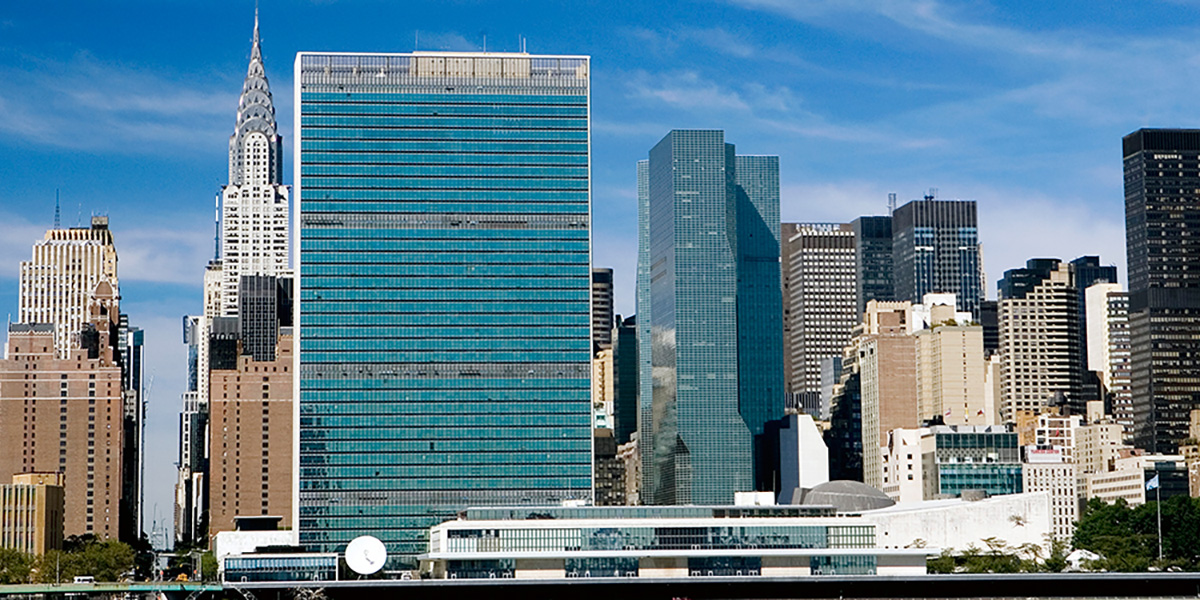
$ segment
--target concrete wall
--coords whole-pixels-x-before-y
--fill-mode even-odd
[[[786,577],[807,576],[811,575],[810,567],[811,559],[808,557],[762,557],[761,577]]]
[[[566,579],[565,563],[564,559],[517,559],[515,566],[515,579]]]
[[[1045,547],[1047,534],[1051,532],[1051,505],[1049,492],[996,496],[982,501],[942,500],[922,503],[900,504],[890,508],[861,513],[865,519],[877,524],[876,546],[897,548],[914,547],[920,539],[925,547],[961,551],[972,545],[978,548],[985,548],[984,539],[993,537],[1004,541],[1011,547],[1030,543]]]
[[[639,561],[639,577],[653,578],[684,577],[689,576],[687,559],[682,557],[641,557]]]
[[[877,564],[877,575],[898,576],[902,576],[923,575],[927,574],[926,563],[926,557],[922,556],[879,556]]]

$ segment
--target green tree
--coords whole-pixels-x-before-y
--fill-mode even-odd
[[[21,584],[30,582],[32,571],[35,561],[35,556],[14,549],[0,548],[0,584]]]

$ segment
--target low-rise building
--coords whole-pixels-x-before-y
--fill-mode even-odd
[[[431,528],[429,552],[420,556],[423,574],[435,578],[497,578],[546,579],[576,577],[648,577],[882,575],[924,574],[926,557],[938,553],[934,548],[881,548],[877,543],[877,526],[860,515],[838,515],[832,506],[657,506],[653,507],[539,507],[467,509],[459,518]]]
[[[1140,454],[1116,459],[1114,470],[1087,475],[1086,493],[1087,499],[1098,498],[1107,502],[1113,502],[1122,497],[1130,505],[1140,505],[1157,498],[1163,499],[1179,495],[1189,496],[1188,471],[1182,455]]]
[[[1026,447],[1026,461],[1023,467],[1023,488],[1026,493],[1035,492],[1048,492],[1050,496],[1052,528],[1054,537],[1062,541],[1068,541],[1072,538],[1079,512],[1077,464],[1071,461],[1061,448],[1045,446]]]
[[[64,480],[62,472],[34,472],[13,475],[11,484],[0,485],[0,548],[12,549],[31,554],[40,555],[49,550],[61,549],[64,538],[64,517],[65,511]]]

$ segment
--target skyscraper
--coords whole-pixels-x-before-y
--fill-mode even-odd
[[[176,538],[183,543],[204,543],[208,535],[233,528],[233,516],[288,513],[283,524],[291,525],[291,444],[293,424],[291,346],[291,274],[289,266],[289,188],[282,184],[282,140],[277,131],[272,98],[264,67],[256,12],[248,67],[238,105],[234,131],[228,143],[228,184],[222,188],[217,221],[219,235],[216,256],[205,268],[203,315],[184,318],[185,341],[189,346],[189,384],[181,410],[179,476],[176,486]]]
[[[1144,449],[1170,452],[1188,435],[1189,411],[1200,407],[1200,382],[1195,375],[1200,369],[1200,269],[1200,201],[1196,192],[1200,187],[1200,130],[1141,129],[1124,137],[1123,146],[1126,216],[1126,242],[1129,276],[1129,319],[1135,444]]]
[[[299,252],[299,539],[306,547],[333,552],[361,533],[380,537],[400,564],[427,550],[427,529],[469,505],[550,504],[592,497],[590,242],[589,58],[581,56],[540,56],[521,53],[418,53],[408,54],[299,54],[296,61]]]
[[[221,216],[221,315],[238,315],[239,289],[243,275],[284,275],[289,263],[289,189],[282,184],[282,139],[277,130],[272,99],[261,53],[258,18],[256,13],[250,61],[239,102],[235,129],[229,140],[229,184],[222,189]]]
[[[1085,415],[1085,400],[1082,396],[1083,349],[1079,347],[1078,328],[1079,311],[1078,298],[1070,265],[1055,258],[1029,259],[1025,268],[1008,270],[999,284],[1000,355],[1001,365],[1001,411],[1005,422],[1014,423],[1018,412],[1036,414],[1057,400],[1064,400],[1073,415]]]
[[[864,216],[856,219],[851,223],[854,235],[856,268],[856,292],[859,315],[864,312],[867,304],[870,300],[891,301],[895,299],[895,293],[893,269],[893,237],[891,216]]]
[[[896,209],[892,216],[894,289],[896,300],[921,303],[926,293],[954,293],[958,297],[959,309],[970,312],[978,319],[980,304],[985,298],[981,255],[978,234],[976,201],[970,200],[935,200],[931,194],[923,200],[914,200]]]
[[[597,348],[607,348],[613,345],[614,306],[613,281],[613,270],[609,268],[592,268],[592,301],[592,334],[593,342]]]
[[[787,383],[790,394],[821,394],[821,360],[840,356],[851,335],[851,330],[860,322],[856,291],[856,246],[853,227],[849,224],[817,223],[788,223],[783,225],[783,263],[787,269],[783,276],[787,282],[784,301],[789,324],[784,352],[791,358],[784,364],[790,367]]]
[[[676,131],[671,132],[650,151],[649,162],[639,164],[639,195],[642,201],[639,270],[639,335],[648,330],[651,364],[642,363],[644,384],[650,379],[650,406],[643,400],[639,435],[645,460],[643,502],[665,504],[718,504],[731,502],[735,492],[752,490],[766,477],[765,452],[756,451],[768,421],[783,417],[782,337],[780,276],[778,158],[769,156],[736,156],[734,145],[725,143],[723,131]]]
[[[22,321],[10,325],[5,357],[0,363],[0,473],[62,472],[66,506],[65,535],[93,534],[101,538],[136,537],[137,497],[126,497],[126,493],[139,493],[135,482],[126,482],[126,477],[137,478],[141,466],[127,472],[126,451],[137,452],[137,446],[126,447],[126,410],[136,411],[128,425],[139,436],[141,401],[126,397],[122,357],[133,349],[122,346],[116,247],[106,217],[93,217],[89,228],[52,229],[33,247],[32,260],[21,263],[20,297]]]

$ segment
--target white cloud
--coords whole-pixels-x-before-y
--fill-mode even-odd
[[[241,88],[221,79],[203,78],[212,83],[211,87],[199,86],[182,75],[159,73],[149,68],[133,68],[104,63],[82,52],[66,62],[23,57],[20,66],[0,67],[0,79],[6,82],[0,92],[0,130],[29,142],[64,148],[130,153],[148,152],[162,153],[164,146],[207,146],[209,140],[228,135]]]
[[[213,253],[213,239],[211,229],[180,227],[158,227],[144,222],[132,227],[114,225],[113,231],[118,254],[118,271],[121,280],[164,283],[195,284],[201,280],[203,267]],[[0,279],[17,278],[19,262],[30,260],[32,244],[42,239],[52,223],[38,224],[11,213],[0,212],[0,265],[7,266],[5,271],[0,273]]]

